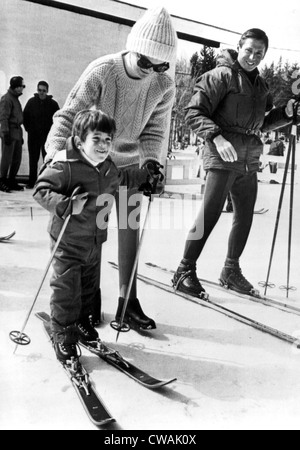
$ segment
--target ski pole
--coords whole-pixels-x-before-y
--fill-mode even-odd
[[[116,342],[118,342],[120,332],[126,332],[130,331],[129,325],[124,322],[125,315],[128,307],[132,286],[135,278],[140,255],[145,234],[146,227],[149,219],[152,201],[153,201],[152,196],[150,196],[146,215],[141,235],[139,244],[136,255],[129,282],[127,289],[126,294],[125,300],[120,319],[120,321],[115,321],[117,320],[111,322],[111,326],[114,330],[118,331]]]
[[[21,331],[11,331],[9,335],[10,338],[16,345],[14,352],[15,355],[17,349],[19,345],[25,346],[30,344],[31,340],[24,332],[28,322],[31,315],[40,293],[44,283],[53,260],[69,222],[72,215],[72,211],[66,218],[51,255],[44,274],[41,282],[32,305],[28,313],[22,328]],[[70,201],[71,203],[74,198],[80,191],[81,187],[79,185],[74,191],[71,197]]]
[[[151,207],[157,187],[159,181],[163,181],[164,177],[159,171],[154,177],[153,184],[147,183],[141,186],[139,190],[144,190],[144,195],[148,196],[149,198],[148,206],[146,215],[141,235],[140,240],[135,259],[126,293],[125,299],[120,319],[120,321],[115,320],[111,322],[111,326],[114,330],[118,331],[116,342],[118,342],[120,332],[130,332],[130,326],[124,321],[129,302],[132,287],[136,274],[145,233],[146,228],[150,214]],[[155,168],[151,162],[147,169],[151,178],[150,170]],[[160,168],[164,168],[161,165]]]

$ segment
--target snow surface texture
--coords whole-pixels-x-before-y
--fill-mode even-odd
[[[104,322],[99,329],[100,337],[140,368],[161,379],[177,377],[179,382],[158,392],[148,391],[96,357],[84,351],[82,360],[103,399],[118,423],[109,429],[141,430],[244,429],[285,429],[298,428],[300,416],[300,352],[290,345],[208,309],[139,283],[139,296],[145,312],[156,320],[158,327],[156,331],[140,335],[133,331],[120,335],[119,344],[115,344],[116,333],[108,326],[116,310],[118,294],[118,273],[108,265],[108,261],[117,261],[117,234],[115,215],[111,217],[109,239],[103,251],[102,282]],[[52,430],[95,429],[88,419],[70,383],[59,366],[39,320],[32,316],[26,330],[33,342],[28,346],[20,348],[13,356],[14,345],[8,338],[10,330],[20,330],[34,298],[50,254],[48,236],[46,231],[48,215],[31,200],[32,191],[15,194],[0,194],[0,234],[5,235],[16,229],[17,235],[10,243],[1,244],[0,281],[0,364],[1,372],[0,395],[0,429]],[[267,269],[280,190],[280,186],[261,183],[257,207],[271,210],[264,216],[255,216],[252,234],[242,260],[244,274],[256,285],[266,278]],[[147,231],[139,269],[142,274],[166,282],[170,279],[168,275],[145,266],[145,262],[152,262],[175,270],[181,258],[187,229],[160,230],[152,229]],[[300,335],[300,317],[250,302],[210,289],[210,294],[224,306],[293,335]],[[226,255],[227,239],[233,217],[227,214],[222,217],[207,246],[198,266],[199,277],[217,281]],[[286,284],[286,275],[289,185],[287,191],[278,238],[271,279],[278,286]],[[291,282],[300,289],[299,259],[300,250],[299,221],[299,171],[296,175],[295,210]],[[157,221],[174,204],[174,218],[181,221],[182,207],[179,201],[155,199],[153,207],[153,221]],[[47,279],[34,311],[49,311],[50,288]],[[193,215],[199,207],[201,200],[187,203],[187,223],[192,224]],[[289,303],[300,307],[299,291],[290,294]],[[285,294],[277,288],[268,294],[283,300]],[[270,179],[267,170],[260,177]]]

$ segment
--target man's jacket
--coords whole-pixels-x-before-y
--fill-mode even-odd
[[[27,132],[37,138],[45,141],[53,123],[53,116],[55,112],[59,110],[59,106],[57,102],[53,100],[52,96],[48,95],[45,100],[40,100],[38,94],[35,94],[27,103],[24,109],[24,125]]]
[[[267,84],[256,69],[256,76],[254,85],[237,61],[237,52],[230,50],[224,50],[217,60],[217,67],[201,76],[196,85],[194,95],[187,109],[186,119],[189,126],[206,141],[204,152],[204,170],[216,169],[231,170],[242,173],[259,171],[259,158],[263,151],[263,144],[260,138],[260,132],[267,131],[287,125],[292,120],[285,115],[285,108],[273,108],[273,101]],[[238,161],[228,164],[221,159],[213,140],[219,133],[233,145],[238,155]]]
[[[9,134],[12,140],[22,140],[23,136],[23,133],[21,125],[23,124],[23,116],[22,107],[18,98],[20,95],[16,94],[13,89],[9,89],[7,93],[1,98],[0,105],[0,137]]]

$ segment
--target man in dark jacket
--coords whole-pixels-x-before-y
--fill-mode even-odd
[[[45,81],[39,81],[37,88],[37,92],[27,103],[24,110],[24,124],[25,128],[28,133],[28,140],[29,162],[30,170],[29,183],[28,187],[33,188],[37,180],[38,164],[41,152],[44,160],[46,153],[45,148],[44,148],[47,137],[52,125],[55,112],[59,110],[59,106],[52,96],[48,95],[49,87],[48,83]]]
[[[0,134],[2,142],[2,153],[0,167],[1,172],[0,181],[0,191],[9,193],[12,190],[23,190],[23,188],[15,181],[21,164],[22,158],[23,130],[21,126],[23,122],[23,116],[22,107],[19,98],[23,93],[25,87],[23,78],[20,76],[16,76],[10,79],[10,87],[7,93],[1,98],[0,105]]]
[[[204,159],[204,167],[208,173],[205,195],[200,213],[186,243],[184,257],[173,279],[174,287],[179,290],[199,297],[205,292],[197,277],[196,264],[211,233],[220,218],[227,195],[231,192],[234,211],[233,227],[230,236],[227,257],[220,281],[224,285],[239,292],[256,295],[253,285],[244,277],[240,268],[239,261],[247,242],[252,224],[258,186],[257,174],[263,147],[260,137],[261,132],[281,127],[291,123],[294,110],[294,101],[290,100],[285,108],[273,108],[272,98],[267,84],[260,76],[257,67],[265,57],[269,43],[268,38],[262,30],[252,29],[242,35],[238,48],[238,53],[232,50],[224,50],[218,60],[216,68],[202,76],[198,82],[191,102],[187,109],[187,122],[196,133],[205,140]]]

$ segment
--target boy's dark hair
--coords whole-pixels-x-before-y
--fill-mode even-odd
[[[37,87],[42,86],[46,87],[48,92],[49,90],[49,84],[45,81],[40,81],[37,86]]]
[[[99,110],[95,110],[87,109],[79,112],[75,117],[72,132],[72,136],[79,136],[80,140],[84,142],[89,131],[100,131],[111,135],[112,139],[116,132],[116,125],[115,120],[106,114]]]
[[[244,32],[240,39],[239,44],[240,47],[244,47],[243,46],[245,42],[248,38],[253,39],[255,39],[263,42],[266,48],[266,53],[269,47],[269,39],[265,32],[263,30],[255,28],[247,30],[245,33]]]

